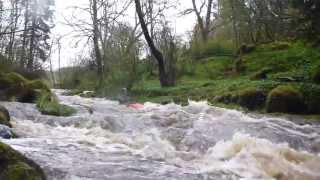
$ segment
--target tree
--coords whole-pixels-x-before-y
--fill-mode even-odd
[[[213,10],[214,3],[213,0],[207,0],[207,3],[205,2],[204,1],[199,9],[198,8],[195,0],[192,0],[192,2],[193,8],[186,11],[187,12],[191,12],[192,10],[195,14],[197,19],[197,25],[200,32],[201,38],[203,42],[207,42],[209,34],[211,31],[212,18]],[[207,5],[207,9],[205,17],[202,17],[202,10],[205,5]]]
[[[299,27],[298,31],[310,40],[315,41],[320,41],[320,35],[319,37],[320,31],[320,23],[319,19],[320,15],[320,1],[318,0],[303,0],[305,1],[297,0],[292,0],[291,2],[293,7],[299,11],[300,15],[295,24]]]
[[[102,57],[100,49],[99,40],[98,38],[100,37],[99,35],[98,18],[97,0],[93,0],[89,3],[91,3],[92,14],[93,30],[93,40],[95,55],[97,66],[97,71],[99,79],[100,86],[103,80],[103,72]]]
[[[144,19],[144,16],[141,5],[140,0],[135,0],[136,10],[144,36],[146,40],[152,54],[154,56],[158,63],[159,77],[160,83],[162,87],[172,86],[173,84],[173,83],[169,81],[168,75],[167,75],[165,67],[163,54],[157,49],[153,40],[150,35],[147,25]]]

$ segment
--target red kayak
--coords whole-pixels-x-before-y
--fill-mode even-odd
[[[128,107],[135,109],[143,109],[144,107],[144,105],[139,103],[131,103],[133,104],[129,104]]]

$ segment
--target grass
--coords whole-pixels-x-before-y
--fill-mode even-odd
[[[38,96],[37,102],[37,106],[39,110],[42,114],[48,115],[59,116],[69,116],[75,113],[76,111],[75,109],[66,105],[60,104],[55,96],[51,93],[47,92],[43,92],[39,98]]]
[[[230,57],[212,57],[196,60],[185,61],[185,64],[180,64],[180,71],[183,72],[178,81],[176,87],[165,88],[161,88],[157,78],[152,78],[146,79],[134,85],[131,91],[134,100],[140,102],[144,102],[148,101],[160,103],[176,102],[185,105],[188,99],[195,100],[206,100],[210,103],[217,106],[240,109],[247,109],[240,106],[238,101],[230,102],[219,102],[215,101],[220,97],[227,96],[236,96],[241,96],[241,92],[247,89],[255,89],[263,91],[267,94],[276,87],[282,85],[291,85],[297,87],[304,97],[306,102],[313,110],[308,112],[309,114],[320,114],[320,108],[315,108],[320,106],[320,86],[313,80],[314,72],[319,70],[320,62],[320,53],[319,49],[309,47],[301,42],[288,43],[284,42],[278,42],[257,47],[254,52],[247,54],[243,57],[243,66],[246,68],[239,74],[234,74],[232,70],[234,60]],[[265,69],[269,70],[265,72],[266,78],[251,78]],[[264,107],[260,111],[265,112]],[[316,115],[311,115],[314,117],[319,117]]]

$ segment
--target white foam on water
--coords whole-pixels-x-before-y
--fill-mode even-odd
[[[69,180],[88,179],[129,179],[133,177],[137,179],[184,179],[188,180],[219,179],[267,180],[271,179],[288,180],[320,180],[320,154],[310,152],[310,143],[315,143],[314,139],[320,138],[318,125],[299,125],[281,118],[259,117],[249,116],[242,112],[209,106],[207,102],[199,102],[189,101],[189,106],[184,107],[174,104],[162,105],[151,103],[145,103],[144,108],[137,110],[121,105],[117,102],[96,98],[82,98],[78,96],[69,97],[58,95],[62,102],[73,106],[80,110],[74,116],[66,118],[53,117],[40,115],[32,104],[5,103],[13,118],[13,129],[21,138],[3,141],[25,154],[43,167],[48,173],[49,179]],[[80,107],[88,107],[94,110],[92,114]],[[294,144],[299,148],[293,150]],[[63,92],[57,91],[59,95]]]

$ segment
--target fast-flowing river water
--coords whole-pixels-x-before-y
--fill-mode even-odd
[[[147,103],[140,109],[132,109],[116,102],[103,99],[83,98],[76,96],[62,96],[60,91],[56,91],[61,101],[76,108],[78,113],[70,117],[58,117],[41,115],[33,104],[11,103],[1,103],[8,108],[12,117],[14,131],[21,137],[17,139],[2,140],[38,163],[45,171],[49,180],[230,180],[267,180],[271,179],[290,180],[320,180],[320,124],[300,124],[281,118],[267,117],[260,115],[248,115],[241,112],[213,107],[204,102],[190,102],[190,106],[182,107],[176,104],[162,105]]]

